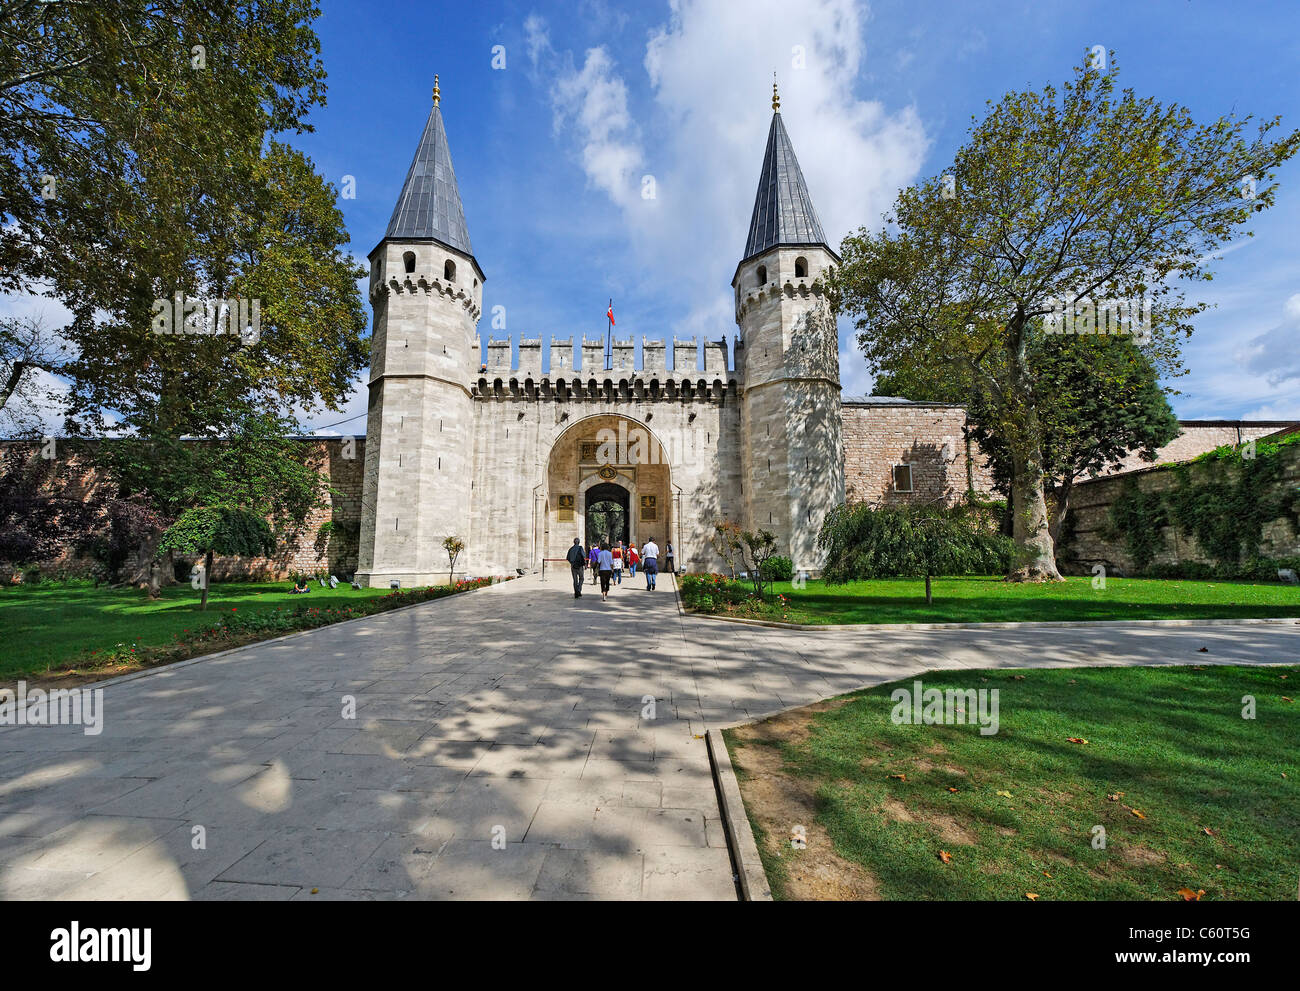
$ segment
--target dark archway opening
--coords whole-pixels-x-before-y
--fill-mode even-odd
[[[599,541],[608,541],[612,544],[619,541],[627,544],[629,537],[630,492],[621,486],[613,483],[604,483],[591,487],[584,496],[585,540],[588,547]]]

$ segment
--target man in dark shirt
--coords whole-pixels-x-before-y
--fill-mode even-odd
[[[587,560],[579,538],[575,537],[573,544],[566,557],[571,566],[575,598],[580,598],[582,594],[582,587],[585,576],[585,568]]]

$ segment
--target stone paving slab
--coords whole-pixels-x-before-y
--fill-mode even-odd
[[[105,731],[97,737],[69,727],[0,727],[0,897],[119,899],[735,899],[736,890],[703,735],[708,730],[926,670],[1115,664],[1293,663],[1300,654],[1300,625],[998,630],[798,631],[720,624],[679,614],[667,576],[653,595],[636,586],[574,601],[566,582],[533,577],[410,609],[322,629],[105,685]],[[356,698],[356,719],[343,719],[344,695]]]

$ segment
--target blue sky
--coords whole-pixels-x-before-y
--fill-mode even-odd
[[[356,198],[342,201],[353,252],[364,258],[383,234],[430,105],[433,74],[440,75],[443,112],[476,257],[486,274],[484,336],[493,306],[504,306],[508,333],[545,338],[603,334],[605,303],[613,296],[620,336],[718,336],[734,333],[730,280],[744,243],[768,125],[772,70],[780,77],[783,116],[831,242],[860,225],[875,228],[900,186],[943,170],[984,104],[1010,90],[1063,82],[1093,44],[1116,51],[1123,84],[1163,102],[1183,102],[1201,122],[1229,113],[1283,117],[1284,126],[1300,127],[1300,4],[1234,4],[1187,0],[1129,0],[1125,2],[930,2],[827,0],[680,0],[676,2],[466,3],[324,1],[318,29],[329,79],[328,104],[311,116],[316,132],[293,139],[336,186],[355,176]],[[1283,169],[1277,207],[1255,218],[1253,239],[1215,263],[1216,279],[1195,292],[1218,307],[1199,319],[1172,405],[1183,418],[1300,417],[1300,269],[1292,233],[1300,227],[1300,165],[1293,161]],[[842,323],[842,375],[847,395],[870,391],[870,378]],[[365,410],[361,386],[346,410],[308,417],[319,428]],[[360,417],[327,432],[363,432]],[[645,175],[654,176],[655,199],[640,196]],[[505,68],[492,67],[496,45],[504,46]]]

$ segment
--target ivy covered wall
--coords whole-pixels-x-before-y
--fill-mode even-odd
[[[1277,568],[1300,565],[1300,432],[1259,440],[1241,447],[1222,447],[1191,460],[1132,473],[1077,483],[1058,547],[1059,566],[1074,574],[1088,574],[1097,563],[1113,574],[1162,576],[1276,578]]]

